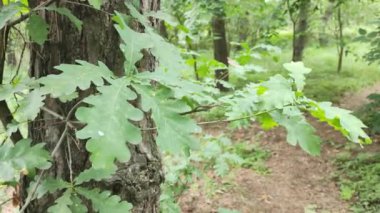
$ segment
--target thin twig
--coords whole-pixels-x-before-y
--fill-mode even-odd
[[[236,121],[248,119],[259,115],[262,114],[266,113],[267,112],[262,112],[260,113],[259,113],[248,116],[232,119],[218,120],[210,121],[200,122],[196,124],[201,125],[206,125],[213,124],[224,123],[228,123]]]
[[[180,115],[186,115],[194,113],[207,111],[215,107],[219,106],[221,105],[213,104],[211,105],[204,105],[198,106],[191,110],[186,112],[180,113]]]
[[[68,163],[67,161],[68,165],[70,174],[70,182],[73,183],[73,176],[72,161],[71,148],[69,143],[69,139],[67,139],[68,144],[67,142],[68,158]],[[70,135],[69,133],[68,135]]]
[[[4,205],[13,199],[11,198],[8,199],[0,203],[0,207]]]
[[[40,109],[48,113],[49,114],[50,114],[57,118],[61,120],[65,120],[65,117],[55,112],[54,111],[47,108],[43,106],[44,107],[40,107]]]
[[[263,114],[272,112],[273,111],[278,110],[276,109],[273,109],[265,111],[256,113],[251,115],[238,118],[232,119],[218,120],[210,121],[200,122],[196,124],[199,125],[206,125],[213,124],[224,123],[228,123],[236,121],[243,120],[255,117]],[[151,127],[153,128],[149,128],[141,129],[141,131],[152,131],[157,130],[157,127]],[[286,106],[288,106],[287,104]]]
[[[48,6],[53,3],[54,3],[54,0],[50,0],[45,2],[44,2],[32,9],[31,9],[29,13],[23,14],[17,19],[13,20],[15,21],[8,22],[5,26],[5,27],[10,28],[22,22],[28,18],[29,18],[31,14],[37,10],[46,6]]]
[[[17,29],[14,25],[12,28],[16,30],[20,35],[22,38],[24,42],[24,44],[21,52],[19,61],[18,66],[16,70],[16,72],[12,79],[11,80],[12,84],[13,83],[15,79],[18,75],[21,67],[21,62],[22,64],[24,54],[26,47],[27,43],[25,38],[18,28]]]
[[[110,16],[113,16],[113,14],[108,12],[104,10],[97,9],[93,7],[90,5],[78,2],[76,2],[65,0],[67,1],[63,1],[64,3],[68,3],[71,4],[81,6],[92,9],[98,11],[102,12]]]
[[[45,173],[48,170],[42,170],[39,175],[35,184],[35,185],[32,190],[28,195],[25,202],[20,211],[20,213],[23,213],[26,209],[30,203],[34,198],[35,193],[41,181],[42,177]],[[51,154],[52,159],[53,158],[58,150],[64,139],[68,130],[68,125],[65,125],[65,128],[61,135],[61,136],[54,149]]]
[[[65,119],[66,123],[65,127],[56,145],[51,153],[51,157],[54,158],[55,154],[58,152],[59,148],[63,142],[68,131],[69,127],[69,121],[76,108],[82,103],[82,101],[78,101],[70,110],[67,115]],[[36,183],[32,190],[28,195],[25,202],[20,211],[20,213],[23,213],[26,209],[30,203],[34,198],[35,193],[41,181],[42,177],[45,173],[48,170],[42,170],[39,175],[37,179]]]
[[[65,122],[66,122],[69,127],[74,129],[75,128],[70,121],[69,121],[63,116],[45,107],[41,107],[40,109],[57,118]]]

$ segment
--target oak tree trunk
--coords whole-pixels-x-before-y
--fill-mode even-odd
[[[38,78],[50,74],[56,73],[53,67],[63,63],[74,63],[78,59],[96,63],[101,60],[120,77],[124,72],[123,64],[125,59],[119,48],[120,39],[108,14],[82,5],[84,1],[74,0],[78,4],[63,3],[59,6],[68,8],[76,16],[83,21],[83,28],[81,32],[66,18],[54,12],[45,12],[40,14],[49,25],[49,38],[42,47],[36,44],[31,46],[30,76]],[[109,180],[98,183],[91,183],[91,185],[108,190],[133,204],[133,212],[159,212],[160,185],[163,181],[163,176],[161,158],[155,142],[155,138],[152,131],[144,131],[143,136],[143,142],[139,145],[128,145],[132,156],[128,163],[119,163],[117,173]],[[85,149],[85,141],[79,141],[75,139],[74,130],[70,130],[54,158],[53,166],[46,172],[46,176],[60,178],[68,181],[90,166],[89,155]],[[29,125],[29,134],[35,143],[45,142],[48,150],[52,151],[63,131],[63,125],[51,115],[45,112],[40,112],[38,118]],[[46,97],[45,106],[65,117],[76,102],[90,92],[81,92],[79,99],[69,103],[63,103],[56,99]],[[47,195],[33,202],[27,207],[27,212],[46,212],[60,194]],[[102,10],[111,13],[115,11],[127,13],[123,0],[106,0],[102,6]],[[141,70],[153,71],[155,63],[154,57],[146,51],[142,60],[139,64]],[[159,10],[160,0],[140,0],[140,11]],[[148,114],[139,125],[144,129],[153,127],[153,123]],[[31,8],[37,6],[39,0],[30,1]],[[24,178],[23,187],[29,185],[31,180]],[[22,191],[24,199],[27,195],[25,187]]]
[[[342,69],[344,52],[345,46],[345,44],[343,34],[343,23],[341,15],[341,5],[339,5],[337,11],[338,32],[337,38],[338,42],[338,59],[337,72],[340,73]]]
[[[225,17],[224,13],[218,12],[219,13],[215,13],[212,22],[213,41],[214,47],[214,59],[228,66],[228,51],[226,34],[225,23]],[[220,80],[227,81],[229,80],[229,76],[228,69],[219,69],[215,71],[215,79]],[[221,91],[226,91],[229,90],[225,87],[219,82],[217,82],[217,88]]]
[[[310,5],[311,4],[310,0],[301,0],[297,24],[294,28],[293,43],[293,55],[292,60],[296,62],[297,61],[302,61],[303,57],[303,53],[307,40],[308,20]]]

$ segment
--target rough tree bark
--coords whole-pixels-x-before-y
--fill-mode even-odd
[[[308,21],[309,17],[309,12],[311,4],[311,0],[300,0],[300,5],[298,17],[297,24],[294,28],[293,39],[293,53],[292,60],[296,62],[297,61],[302,61],[303,57],[303,53],[307,40]]]
[[[119,48],[120,39],[114,28],[111,17],[106,13],[83,6],[83,1],[75,0],[76,4],[68,2],[59,5],[71,10],[73,14],[83,21],[82,33],[65,17],[53,12],[40,13],[50,27],[49,38],[42,47],[34,43],[31,47],[30,76],[37,78],[55,73],[53,67],[63,63],[73,63],[77,59],[85,60],[94,63],[102,61],[119,76],[123,75],[123,55]],[[133,204],[133,212],[159,212],[159,205],[160,185],[163,181],[161,158],[155,142],[155,138],[152,131],[144,131],[142,145],[128,145],[132,155],[131,160],[125,164],[118,163],[118,172],[109,180],[98,183],[92,183],[92,185],[109,190]],[[46,176],[61,178],[70,181],[70,175],[74,177],[90,165],[89,156],[85,149],[85,141],[78,141],[74,139],[74,130],[69,130],[65,140],[55,156],[52,168],[46,172]],[[57,120],[46,112],[40,112],[39,117],[29,126],[29,133],[34,142],[43,142],[47,144],[46,148],[51,151],[55,146],[64,129],[62,125],[57,125]],[[53,194],[34,201],[28,207],[26,212],[46,212],[47,208],[51,206],[59,194]],[[58,99],[48,98],[44,101],[46,107],[62,115],[66,116],[76,103],[61,103]],[[126,13],[124,1],[116,0],[103,1],[102,10],[112,14],[115,10]],[[154,57],[145,50],[144,57],[139,64],[140,69],[153,71],[155,64]],[[160,0],[140,0],[140,11],[159,10]],[[138,124],[143,128],[153,128],[153,123],[147,113],[145,119]],[[24,178],[22,197],[26,198],[26,191],[25,187],[32,181]],[[32,8],[38,5],[41,1],[33,0],[29,2]],[[68,158],[69,151],[72,157],[71,169],[69,166]],[[81,94],[82,98],[86,94]]]
[[[228,51],[226,34],[225,23],[225,16],[224,12],[218,11],[219,12],[214,12],[214,15],[212,19],[212,26],[214,50],[214,59],[228,66]],[[220,80],[227,81],[229,80],[229,76],[228,69],[219,69],[215,71],[215,79]],[[217,84],[217,88],[221,91],[227,91],[228,89],[223,86],[224,85],[218,82]]]

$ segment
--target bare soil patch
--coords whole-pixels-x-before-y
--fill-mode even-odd
[[[344,213],[349,211],[349,204],[341,199],[339,189],[336,183],[331,177],[335,169],[332,160],[341,151],[346,140],[338,133],[328,126],[312,119],[311,122],[324,141],[321,156],[313,157],[307,154],[298,147],[293,147],[286,142],[286,135],[283,129],[277,129],[264,133],[255,123],[248,129],[235,131],[232,138],[236,141],[258,141],[262,147],[271,151],[272,155],[266,164],[271,172],[267,175],[258,174],[254,171],[246,169],[235,169],[229,177],[232,181],[232,185],[227,189],[222,190],[212,196],[207,196],[204,192],[204,184],[202,180],[196,182],[196,187],[191,188],[180,200],[182,211],[188,213],[192,212],[197,213],[216,212],[219,207],[238,210],[243,213],[302,213],[308,208],[316,212]],[[338,103],[341,107],[352,110],[356,110],[368,101],[366,97],[371,93],[380,92],[380,83],[379,83],[352,94],[348,94]],[[206,132],[216,135],[223,133],[226,127],[221,125],[206,128]],[[378,139],[374,138],[375,144],[364,148],[363,151],[370,150],[380,150]],[[223,185],[223,181],[210,175],[215,181]],[[261,136],[257,140],[257,135]]]

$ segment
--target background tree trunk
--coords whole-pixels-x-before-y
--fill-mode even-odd
[[[334,0],[329,0],[327,7],[321,19],[320,29],[319,36],[319,43],[321,47],[327,46],[329,39],[328,40],[328,35],[326,31],[327,26],[330,19],[333,14],[335,5]]]
[[[212,21],[213,42],[214,46],[214,59],[228,66],[228,51],[226,34],[225,23],[225,14],[220,12],[214,13]],[[228,69],[219,69],[215,71],[215,79],[220,80],[227,81],[229,80],[229,76]],[[221,91],[227,91],[228,89],[223,86],[224,85],[218,82],[217,84],[217,88]]]
[[[37,78],[55,73],[53,67],[63,63],[74,63],[76,59],[86,60],[92,63],[102,61],[120,77],[124,72],[123,64],[125,59],[119,48],[120,39],[113,25],[111,18],[105,13],[77,4],[63,3],[60,7],[65,7],[71,10],[73,14],[83,21],[82,33],[65,17],[53,12],[46,12],[43,16],[50,28],[49,38],[42,47],[36,44],[31,45],[30,76]],[[155,142],[153,131],[144,131],[143,136],[143,141],[141,145],[128,145],[132,156],[130,161],[125,164],[118,163],[118,172],[108,182],[92,183],[91,185],[109,190],[133,204],[133,212],[158,212],[159,207],[160,185],[163,181],[163,175],[160,155]],[[90,166],[89,156],[85,149],[85,141],[75,141],[74,130],[70,130],[66,135],[66,139],[54,157],[53,166],[46,172],[46,176],[61,178],[68,180]],[[51,151],[55,146],[63,131],[63,125],[57,125],[57,121],[49,113],[41,112],[36,120],[29,127],[29,134],[35,143],[42,142],[48,143],[46,148]],[[59,194],[45,196],[38,200],[32,202],[26,212],[46,212],[47,208],[51,206]],[[71,110],[75,102],[63,103],[56,99],[46,98],[45,103],[46,107],[64,116]],[[109,0],[102,5],[102,10],[111,13],[115,11],[126,12],[124,1]],[[153,56],[146,52],[143,59],[139,64],[141,70],[148,70],[153,71],[155,63]],[[160,5],[160,0],[141,0],[141,11],[158,10]],[[145,119],[139,123],[142,128],[152,128],[154,124],[147,113]],[[30,184],[30,180],[24,178],[23,198],[26,197],[26,186]],[[35,0],[30,2],[31,7],[35,7],[39,1]],[[68,164],[68,152],[72,157],[72,165]],[[82,93],[80,99],[86,95]],[[76,2],[83,4],[82,0]]]
[[[295,29],[293,37],[294,37],[293,42],[293,55],[292,60],[296,62],[297,61],[302,61],[303,57],[303,53],[307,40],[308,21],[309,17],[310,4],[311,4],[310,0],[300,0],[300,6],[298,18],[297,25]]]
[[[342,68],[343,60],[345,45],[343,31],[343,23],[341,15],[341,5],[339,5],[337,9],[337,15],[338,33],[337,37],[338,43],[338,59],[337,72],[340,73]]]

